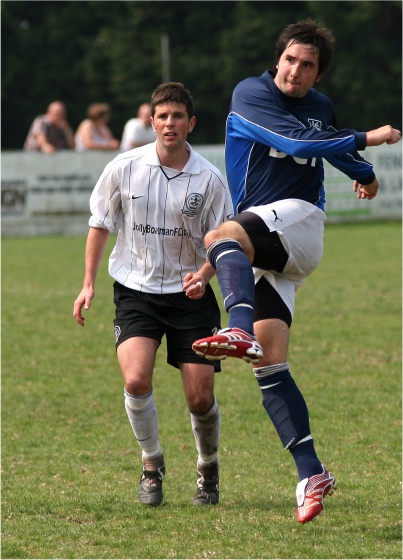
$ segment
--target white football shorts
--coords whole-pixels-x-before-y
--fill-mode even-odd
[[[255,282],[256,284],[263,275],[278,293],[289,309],[292,316],[294,312],[295,298],[295,292],[302,284],[307,276],[313,272],[320,262],[323,254],[323,239],[326,216],[324,212],[312,204],[298,199],[287,199],[261,206],[248,208],[246,211],[256,213],[265,223],[270,231],[276,231],[283,245],[289,256],[286,266],[281,273],[254,268]]]

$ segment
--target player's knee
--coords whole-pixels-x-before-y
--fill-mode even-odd
[[[208,247],[214,243],[222,239],[224,237],[222,236],[220,228],[217,228],[217,229],[209,231],[205,236],[204,240],[205,242],[205,246]]]
[[[198,416],[205,415],[211,408],[214,402],[214,395],[210,394],[198,394],[192,395],[187,398],[187,402],[189,411],[191,413]]]
[[[205,236],[205,246],[208,247],[212,244],[222,240],[231,239],[239,241],[240,232],[244,233],[244,230],[236,222],[228,221],[223,223],[218,226],[213,230],[209,231]]]
[[[134,378],[125,381],[124,387],[127,393],[136,397],[141,397],[147,394],[152,390],[152,386],[146,381],[141,379]]]

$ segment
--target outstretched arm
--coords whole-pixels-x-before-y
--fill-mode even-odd
[[[384,144],[394,144],[398,142],[401,138],[401,131],[393,128],[389,125],[387,125],[380,128],[367,132],[366,135],[367,146],[378,146]]]
[[[353,191],[357,193],[357,198],[361,199],[365,199],[372,200],[377,194],[379,187],[379,181],[375,178],[376,179],[369,184],[363,185],[359,181],[355,180],[353,184]]]
[[[73,316],[79,325],[84,326],[85,319],[82,314],[82,307],[86,310],[90,308],[92,300],[95,294],[95,283],[98,270],[108,237],[109,231],[105,229],[91,227],[88,234],[85,253],[85,270],[82,290],[79,294],[74,303],[73,312]]]
[[[401,131],[393,128],[389,125],[387,125],[380,128],[370,131],[366,133],[367,146],[378,146],[384,144],[396,144],[401,138]],[[353,184],[353,191],[358,193],[356,198],[372,200],[377,194],[379,187],[379,181],[375,178],[371,183],[363,185],[359,181],[355,180]]]

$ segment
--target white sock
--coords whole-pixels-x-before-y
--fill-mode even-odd
[[[191,413],[191,423],[198,453],[198,464],[202,466],[206,466],[218,460],[218,449],[220,437],[221,418],[220,411],[217,401],[214,399],[213,405],[205,415],[195,415]]]
[[[125,406],[127,414],[135,436],[142,450],[142,455],[143,463],[150,459],[162,454],[162,450],[159,442],[158,419],[156,406],[152,391],[140,397],[129,394],[125,389],[124,393],[125,397]]]

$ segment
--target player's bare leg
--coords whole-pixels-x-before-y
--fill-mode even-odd
[[[140,337],[133,337],[118,345],[117,354],[124,382],[125,392],[125,408],[135,436],[142,450],[142,457],[143,467],[138,494],[139,500],[147,505],[158,506],[163,500],[162,483],[165,473],[164,457],[159,440],[158,421],[157,411],[152,389],[152,377],[158,343],[156,340]]]
[[[214,369],[212,365],[188,363],[180,365],[184,390],[191,416],[191,423],[198,453],[197,466],[197,490],[193,500],[193,505],[201,506],[218,504],[219,498],[219,471],[218,450],[220,435],[220,410],[214,396]]]

